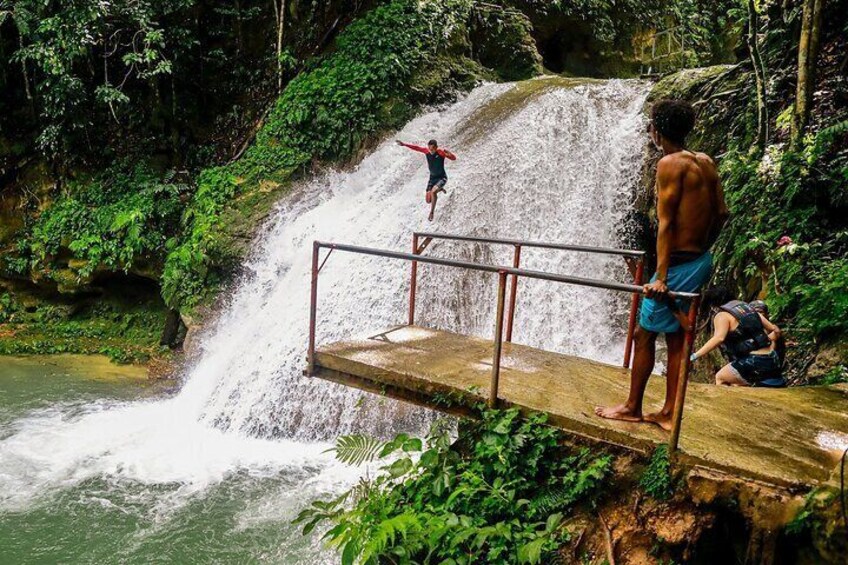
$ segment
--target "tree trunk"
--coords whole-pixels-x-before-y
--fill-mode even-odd
[[[795,104],[791,126],[791,145],[793,149],[799,148],[804,137],[810,114],[812,93],[814,85],[815,66],[820,38],[821,23],[823,7],[823,0],[804,0],[803,6],[801,34],[799,39],[798,54],[798,67]]]
[[[26,97],[28,101],[32,104],[33,100],[33,96],[30,87],[30,80],[26,60],[22,58],[21,61],[21,66]],[[19,34],[19,48],[23,49],[24,46],[23,41],[23,36]]]
[[[768,117],[765,69],[759,49],[758,38],[759,19],[754,0],[747,0],[747,5],[749,21],[746,39],[755,79],[757,103],[757,127],[756,146],[760,151],[764,150],[768,135]]]
[[[160,346],[167,346],[173,349],[181,345],[180,333],[184,326],[179,313],[176,309],[170,309],[168,312],[160,341]]]
[[[286,0],[273,0],[277,27],[276,51],[277,67],[277,91],[278,95],[282,93],[284,71],[282,61],[283,39],[285,20]]]
[[[239,0],[235,0],[235,22],[237,59],[240,58],[243,51],[243,31],[242,18],[241,5]]]
[[[821,28],[824,4],[824,0],[815,0],[814,5],[814,13],[812,23],[812,29],[810,43],[810,55],[808,58],[808,63],[811,69],[815,69],[816,60],[818,56],[821,33]]]

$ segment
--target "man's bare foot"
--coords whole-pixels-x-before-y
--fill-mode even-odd
[[[672,415],[661,412],[658,412],[650,414],[644,416],[644,421],[652,423],[657,425],[666,431],[670,432],[672,429]]]
[[[625,403],[617,406],[604,408],[605,407],[596,407],[595,410],[596,415],[603,418],[617,420],[632,422],[641,422],[642,418],[641,414],[630,409]]]
[[[431,221],[431,223],[434,219],[434,215],[432,214],[431,213],[428,217],[428,221]]]

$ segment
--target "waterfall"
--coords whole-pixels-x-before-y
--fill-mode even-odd
[[[428,223],[424,195],[427,173],[424,157],[386,140],[352,170],[327,172],[296,187],[281,203],[257,239],[242,280],[202,341],[199,360],[186,376],[182,390],[172,398],[143,402],[48,408],[17,421],[0,442],[0,507],[19,507],[46,492],[103,476],[145,484],[174,484],[183,498],[222,480],[235,471],[268,472],[322,468],[328,484],[346,480],[323,452],[332,438],[355,430],[384,435],[401,429],[421,433],[433,415],[425,411],[301,375],[305,360],[312,241],[316,239],[408,251],[413,230],[541,240],[617,247],[640,174],[646,85],[636,81],[584,82],[545,78],[522,83],[482,85],[454,105],[420,115],[395,136],[420,145],[434,137],[459,157],[448,165],[448,193],[439,199],[435,222]],[[620,361],[628,297],[605,291],[535,280],[520,281],[515,342],[610,362]],[[319,343],[371,334],[404,321],[410,264],[380,258],[339,253],[331,256],[319,278],[318,339]],[[486,337],[493,335],[496,280],[491,276],[422,264],[419,277],[418,314],[419,324]],[[615,257],[526,248],[521,265],[535,270],[627,281],[623,260]],[[435,241],[427,253],[487,263],[510,264],[512,248]]]

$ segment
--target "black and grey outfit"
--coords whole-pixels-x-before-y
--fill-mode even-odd
[[[734,300],[721,306],[720,310],[731,314],[738,322],[737,327],[728,333],[721,347],[722,352],[730,361],[730,367],[737,376],[752,386],[785,386],[779,357],[775,351],[764,354],[754,354],[753,352],[770,346],[771,342],[758,313],[748,304],[742,301]]]

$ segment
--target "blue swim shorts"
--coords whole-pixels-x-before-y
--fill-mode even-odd
[[[712,255],[707,252],[691,261],[670,267],[668,273],[667,285],[670,291],[687,292],[698,292],[710,279],[712,268]],[[641,305],[639,322],[644,329],[657,333],[674,333],[680,329],[680,325],[667,303],[648,298],[644,298]],[[689,309],[685,300],[677,300],[678,308],[685,312]],[[657,276],[655,273],[650,282],[656,281]]]

